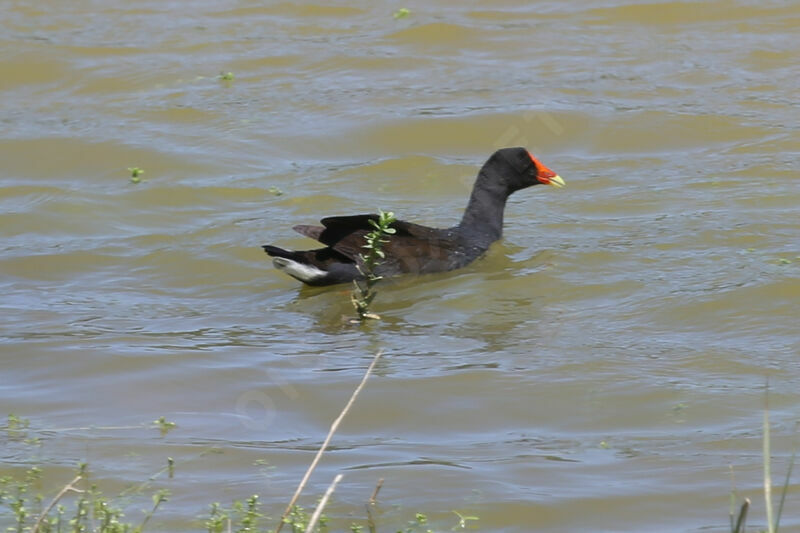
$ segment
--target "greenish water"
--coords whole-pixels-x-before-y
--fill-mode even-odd
[[[177,475],[155,483],[173,494],[151,523],[154,531],[198,531],[206,504],[260,494],[267,513],[278,517],[330,426],[378,348],[386,353],[300,501],[311,507],[337,472],[346,474],[327,513],[348,524],[383,477],[378,524],[399,527],[417,511],[428,513],[439,531],[457,524],[453,510],[479,516],[482,531],[728,531],[729,464],[734,466],[738,491],[754,500],[750,525],[764,527],[760,433],[764,383],[769,378],[776,479],[786,470],[800,404],[800,216],[797,65],[799,9],[794,2],[524,2],[408,3],[409,17],[391,17],[401,5],[367,1],[335,4],[222,2],[39,2],[5,1],[0,18],[0,343],[0,412],[28,417],[42,439],[35,449],[3,436],[1,474],[18,474],[36,460],[49,465],[45,486],[54,492],[70,480],[75,463],[87,459],[108,494],[143,480],[174,457]],[[533,188],[513,195],[506,213],[506,236],[480,261],[457,273],[393,280],[383,286],[374,307],[385,319],[366,328],[352,327],[348,288],[305,289],[273,269],[259,245],[308,246],[290,227],[326,216],[389,209],[406,220],[447,227],[460,218],[476,170],[493,149],[523,144],[567,181],[567,189]],[[795,494],[789,494],[782,530],[800,529]],[[162,415],[179,426],[163,437],[146,425]],[[129,166],[145,169],[139,184],[129,182]]]

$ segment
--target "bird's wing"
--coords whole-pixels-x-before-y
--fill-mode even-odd
[[[320,241],[320,237],[325,228],[321,226],[305,225],[297,225],[293,227],[295,231],[303,235],[318,241]]]
[[[313,237],[325,244],[332,245],[351,233],[362,231],[370,232],[376,228],[369,221],[379,222],[379,214],[365,214],[361,215],[327,217],[321,220],[325,230],[318,236]],[[389,226],[396,230],[395,236],[408,236],[423,239],[430,239],[438,236],[441,230],[400,220],[396,220]],[[301,232],[311,237],[310,233]]]
[[[457,260],[458,244],[447,234],[447,230],[442,230],[403,221],[395,221],[390,226],[397,231],[385,237],[382,247],[385,256],[380,262],[379,270],[391,274],[414,272],[418,273],[456,268],[451,263]],[[378,214],[364,214],[362,215],[327,217],[321,220],[322,226],[298,226],[293,229],[302,234],[315,239],[356,263],[361,264],[361,255],[365,253],[365,235],[375,229],[370,220],[378,221]]]

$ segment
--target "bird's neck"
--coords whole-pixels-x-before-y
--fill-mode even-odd
[[[493,179],[482,169],[475,183],[466,209],[458,228],[473,235],[481,237],[487,247],[502,236],[503,218],[506,201],[510,193],[501,180]]]

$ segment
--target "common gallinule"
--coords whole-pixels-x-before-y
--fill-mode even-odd
[[[420,274],[453,270],[467,265],[480,256],[502,235],[503,217],[506,200],[515,191],[540,183],[561,187],[565,182],[523,147],[500,149],[491,156],[479,171],[467,207],[460,223],[453,227],[445,229],[433,228],[398,220],[391,224],[397,233],[387,237],[382,249],[386,256],[374,272],[381,276],[392,276],[407,273]],[[377,214],[327,217],[321,220],[322,226],[300,225],[293,227],[295,231],[323,243],[327,247],[305,251],[292,251],[269,245],[262,246],[266,253],[273,257],[274,267],[307,284],[318,286],[347,282],[362,277],[357,265],[361,263],[365,235],[374,229],[368,220],[378,220]]]

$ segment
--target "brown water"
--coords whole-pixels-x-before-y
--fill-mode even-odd
[[[380,477],[379,531],[396,531],[418,511],[428,513],[437,532],[458,525],[453,510],[475,516],[482,531],[728,531],[729,464],[734,466],[739,493],[753,498],[750,526],[764,526],[760,448],[764,383],[770,379],[775,477],[783,480],[800,405],[800,132],[800,7],[793,1],[625,2],[356,2],[331,4],[234,2],[6,1],[0,7],[0,314],[0,411],[30,418],[38,448],[3,437],[1,474],[18,474],[35,461],[46,464],[46,498],[66,482],[78,460],[89,460],[94,478],[110,494],[143,481],[174,457],[176,476],[153,484],[173,491],[150,530],[197,531],[209,503],[260,494],[268,515],[279,515],[330,425],[379,348],[386,353],[300,501],[311,507],[337,472],[346,474],[328,511],[336,531],[347,530]],[[445,226],[459,219],[476,169],[496,147],[524,144],[567,180],[567,189],[534,188],[514,195],[507,210],[506,238],[463,272],[387,282],[373,305],[385,320],[360,328],[345,323],[351,313],[346,286],[312,291],[274,270],[258,245],[309,246],[290,226],[330,215],[390,209],[405,219]],[[800,531],[800,503],[794,481],[781,531]],[[163,438],[147,424],[161,415],[179,425]],[[139,184],[129,183],[128,166],[146,170]],[[144,498],[128,510],[134,521],[150,501]],[[391,13],[405,5],[412,15],[395,20]],[[218,79],[219,72],[234,72],[231,83]]]

